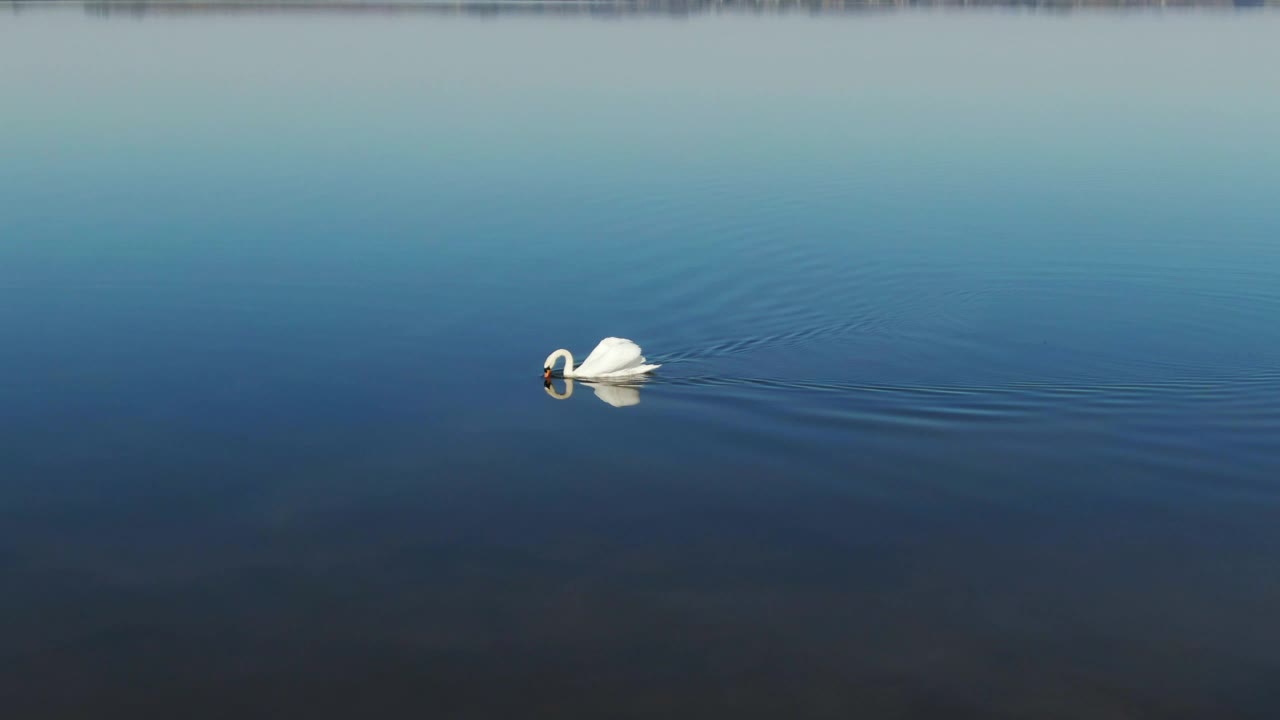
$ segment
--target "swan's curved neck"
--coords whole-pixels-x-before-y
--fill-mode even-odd
[[[550,366],[554,367],[556,360],[562,357],[566,360],[563,372],[563,377],[568,378],[574,377],[574,359],[570,351],[566,349],[559,349],[551,357]]]

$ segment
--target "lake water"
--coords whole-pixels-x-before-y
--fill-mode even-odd
[[[797,717],[1274,718],[1280,706],[1280,16],[1274,8],[793,10],[684,5],[253,6],[0,4],[0,702],[7,717]],[[581,357],[609,334],[635,339],[662,369],[638,387],[542,386],[542,359],[561,346]]]

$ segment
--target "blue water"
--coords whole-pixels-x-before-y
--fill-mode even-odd
[[[1280,702],[1280,389],[1280,14],[1271,9],[738,11],[730,7],[598,5],[339,8],[0,3],[0,638],[0,701],[7,717],[1276,717]],[[635,339],[662,369],[637,387],[546,390],[540,364],[559,346],[581,358],[609,334]]]

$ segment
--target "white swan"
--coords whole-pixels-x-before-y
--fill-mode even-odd
[[[644,374],[652,371],[661,365],[645,364],[646,360],[641,353],[641,348],[631,340],[613,337],[604,338],[579,366],[575,368],[572,353],[565,349],[557,350],[547,357],[544,363],[544,379],[549,379],[557,360],[562,357],[566,360],[563,375],[566,378],[614,378]]]

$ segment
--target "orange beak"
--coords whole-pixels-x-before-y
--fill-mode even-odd
[[[544,368],[544,380],[549,380],[551,377],[551,369],[549,368]]]

